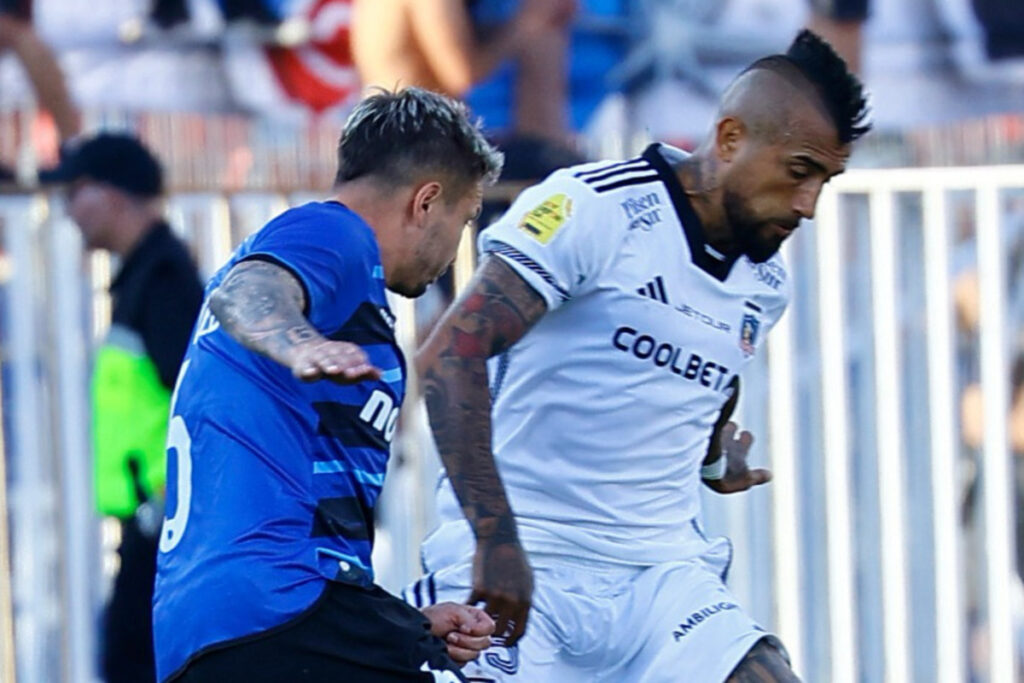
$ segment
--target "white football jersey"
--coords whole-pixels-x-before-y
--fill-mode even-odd
[[[633,564],[648,564],[685,559],[706,548],[695,523],[700,511],[700,472],[714,424],[728,395],[728,383],[746,366],[784,310],[788,299],[788,276],[779,255],[759,265],[744,257],[732,262],[706,246],[699,221],[660,145],[652,145],[637,160],[589,163],[559,171],[522,193],[502,219],[480,235],[481,251],[498,255],[546,299],[548,311],[520,341],[489,365],[493,406],[493,448],[526,550]],[[440,485],[439,508],[442,524],[466,524],[447,479]]]

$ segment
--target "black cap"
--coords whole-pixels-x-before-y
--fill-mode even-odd
[[[46,172],[44,182],[62,182],[67,183],[84,178],[108,184],[130,194],[143,198],[153,198],[163,193],[163,173],[160,163],[148,149],[134,136],[122,133],[102,133],[78,143],[72,149],[62,152],[60,164],[57,168]]]

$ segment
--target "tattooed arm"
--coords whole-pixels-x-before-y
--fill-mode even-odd
[[[500,259],[489,255],[481,264],[465,292],[445,314],[418,355],[417,364],[421,372],[431,426],[450,481],[477,540],[471,603],[485,602],[485,611],[496,616],[495,635],[506,635],[506,644],[512,645],[523,635],[532,595],[532,573],[518,538],[515,521],[491,449],[491,406],[486,367],[487,358],[507,350],[527,332],[546,311],[545,300]]]
[[[342,384],[354,383],[379,377],[379,370],[371,365],[362,349],[352,343],[328,340],[312,327],[303,314],[305,296],[302,287],[293,275],[284,268],[266,261],[250,260],[235,265],[218,288],[210,295],[209,307],[225,331],[247,348],[270,358],[290,368],[295,377],[305,381],[328,379]]]
[[[773,642],[766,638],[761,638],[746,654],[729,676],[726,683],[800,683],[800,680],[791,669],[787,655]]]

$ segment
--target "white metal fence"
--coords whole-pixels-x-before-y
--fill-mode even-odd
[[[1009,354],[1020,320],[1006,312],[1023,275],[1013,258],[1013,222],[1024,224],[1024,167],[854,171],[834,182],[820,202],[817,224],[798,231],[787,248],[796,295],[791,309],[772,334],[767,353],[746,377],[739,419],[758,436],[754,457],[774,469],[773,483],[741,496],[706,496],[708,527],[731,536],[737,546],[730,584],[750,611],[785,640],[798,672],[810,682],[1017,681],[1023,599],[1015,568],[1016,477],[1006,430],[1010,391]],[[86,391],[89,350],[110,316],[104,290],[112,268],[104,256],[85,257],[76,231],[55,199],[42,196],[0,196],[0,427],[0,485],[0,508],[11,530],[10,558],[0,523],[0,681],[18,683],[97,681],[95,658],[105,580],[99,523],[92,512]],[[432,519],[430,487],[436,471],[420,402],[408,401],[381,510],[377,561],[382,584],[395,589],[418,572],[417,545]],[[233,244],[281,210],[308,197],[261,194],[190,194],[171,197],[170,222],[193,244],[204,275],[226,259]],[[978,272],[983,305],[977,335],[956,329],[952,277],[970,267]],[[985,401],[984,442],[978,454],[962,445],[958,406],[964,386],[979,379]],[[401,338],[410,346],[415,335],[411,302],[398,300]],[[472,245],[466,239],[457,266],[457,287],[472,268]]]

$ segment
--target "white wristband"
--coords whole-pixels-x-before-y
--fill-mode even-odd
[[[724,478],[727,468],[727,459],[724,453],[713,462],[709,464],[702,466],[701,471],[701,477],[703,480],[710,481],[720,480]]]

